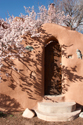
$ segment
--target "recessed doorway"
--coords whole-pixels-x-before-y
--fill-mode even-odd
[[[56,40],[54,41],[49,41],[47,45],[46,43],[45,50],[45,54],[44,58],[45,56],[44,62],[45,60],[44,65],[44,73],[45,71],[44,76],[45,76],[44,83],[44,94],[47,95],[58,95],[62,93],[62,87],[61,80],[62,76],[61,71],[61,48],[58,41]]]

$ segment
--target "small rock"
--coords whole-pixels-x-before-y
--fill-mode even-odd
[[[83,118],[83,113],[82,111],[79,115],[79,117]]]
[[[28,118],[33,118],[35,115],[35,113],[30,110],[27,108],[26,108],[22,115],[23,117]]]

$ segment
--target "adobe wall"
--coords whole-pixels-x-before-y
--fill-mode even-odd
[[[63,75],[62,79],[63,93],[65,93],[66,100],[73,100],[82,105],[83,105],[83,96],[82,98],[83,92],[83,58],[81,59],[77,57],[77,52],[76,54],[77,49],[80,50],[82,55],[83,55],[83,35],[75,31],[68,30],[57,25],[53,24],[52,25],[50,24],[45,24],[44,27],[44,31],[45,29],[46,33],[50,34],[56,38],[57,38],[62,49],[62,75]]]
[[[29,36],[23,36],[24,38],[23,44],[25,46],[29,45],[33,47],[33,51],[28,51],[27,49],[27,55],[26,53],[25,58],[21,58],[20,60],[16,59],[12,60],[14,64],[14,67],[18,68],[20,71],[19,73],[15,71],[10,69],[10,66],[6,60],[4,63],[4,67],[3,72],[2,83],[0,83],[0,108],[5,108],[5,110],[13,111],[17,110],[21,110],[26,108],[30,108],[30,109],[35,107],[38,101],[41,101],[44,95],[44,54],[45,44],[49,42],[51,40],[55,40],[57,39],[62,49],[62,80],[63,94],[64,92],[66,96],[66,100],[71,100],[71,99],[82,105],[83,105],[82,94],[83,96],[83,59],[78,58],[76,52],[77,48],[78,49],[83,53],[83,35],[75,31],[72,31],[58,25],[49,23],[43,25],[40,30],[41,32],[41,36],[38,38],[32,38],[28,35]],[[11,77],[7,77],[5,74],[5,72],[9,72],[11,75]],[[8,108],[9,106],[9,110]]]
[[[37,39],[33,39],[29,36],[23,36],[27,38],[25,38],[22,44],[24,44],[25,48],[28,45],[30,45],[34,48],[33,51],[29,51],[27,50],[26,49],[27,53],[24,58],[20,58],[19,60],[15,58],[14,60],[11,59],[13,61],[12,65],[17,69],[19,69],[19,73],[16,71],[11,69],[9,61],[10,59],[9,59],[3,62],[4,66],[2,70],[2,82],[0,84],[0,108],[3,109],[10,111],[17,111],[22,110],[26,108],[32,109],[32,108],[36,106],[37,102],[37,101],[41,101],[43,96],[43,92],[42,75],[42,46],[43,46],[41,42]],[[5,73],[9,73],[11,76],[12,77],[7,77],[5,74]],[[15,101],[12,101],[13,100]]]

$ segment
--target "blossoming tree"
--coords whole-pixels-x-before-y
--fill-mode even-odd
[[[12,16],[7,19],[6,20],[5,22],[2,18],[0,21],[0,67],[1,71],[4,65],[3,62],[5,60],[9,60],[7,61],[11,64],[10,65],[11,70],[15,70],[18,72],[20,71],[14,67],[11,62],[12,59],[17,58],[22,58],[24,57],[24,53],[26,53],[26,49],[25,48],[21,43],[23,39],[23,37],[21,36],[31,34],[31,37],[38,37],[40,36],[40,32],[37,31],[37,30],[42,24],[50,22],[48,23],[55,23],[61,25],[63,25],[64,20],[66,20],[70,18],[69,14],[68,16],[67,14],[66,17],[63,11],[61,12],[58,10],[57,12],[56,9],[52,3],[49,7],[49,9],[46,9],[46,7],[42,5],[42,6],[39,7],[39,11],[37,14],[34,10],[34,7],[30,8],[24,7],[26,12],[29,14],[24,16],[22,13],[20,17],[16,17]],[[7,77],[10,75],[10,74],[6,72],[5,73]],[[0,73],[0,80],[2,79]]]

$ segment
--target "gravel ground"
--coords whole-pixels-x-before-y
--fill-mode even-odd
[[[0,125],[83,125],[83,118],[78,117],[78,118],[70,122],[48,122],[38,119],[35,115],[35,117],[31,119],[23,118],[22,116],[22,112],[20,112],[18,113],[9,114],[5,115],[7,114],[3,115],[5,114],[0,114]]]

